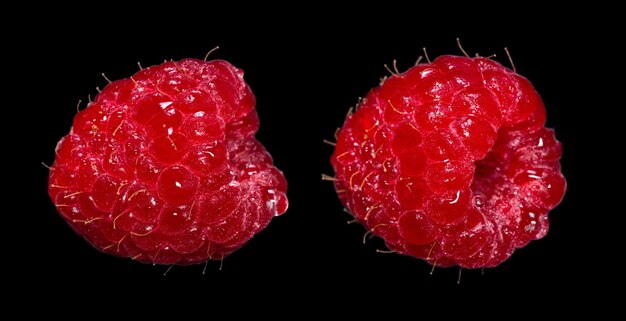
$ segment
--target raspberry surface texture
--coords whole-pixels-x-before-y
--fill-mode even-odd
[[[549,227],[548,212],[558,205],[564,196],[566,184],[560,168],[561,144],[557,141],[553,130],[544,128],[546,113],[542,100],[528,80],[488,58],[476,57],[441,56],[431,63],[416,65],[403,73],[392,75],[371,91],[346,118],[344,125],[337,133],[337,142],[331,161],[335,174],[335,188],[342,203],[369,232],[382,238],[391,251],[423,259],[432,265],[444,267],[457,265],[466,268],[495,267],[510,257],[514,250],[546,235]]]
[[[61,139],[56,148],[56,157],[49,174],[49,195],[61,215],[74,230],[100,251],[146,263],[187,265],[223,258],[239,248],[270,223],[272,218],[285,212],[288,205],[286,194],[287,184],[283,174],[273,164],[271,156],[254,136],[260,124],[255,108],[255,97],[243,78],[243,71],[222,60],[209,61],[186,59],[145,68],[129,78],[110,82],[87,107],[75,116],[70,133]]]

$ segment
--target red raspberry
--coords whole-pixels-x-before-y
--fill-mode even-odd
[[[436,266],[458,265],[467,268],[490,267],[497,266],[530,241],[544,237],[548,229],[548,212],[560,202],[565,192],[566,183],[560,171],[561,146],[551,129],[544,128],[545,108],[541,99],[528,80],[487,58],[443,56],[430,63],[418,65],[401,74],[393,75],[371,91],[357,107],[357,111],[346,118],[344,126],[338,133],[336,148],[331,159],[336,175],[335,186],[341,201],[367,230],[384,239],[388,247],[396,252],[421,258]]]
[[[61,215],[73,229],[96,248],[106,253],[150,263],[187,265],[225,257],[243,245],[254,235],[266,227],[272,218],[285,212],[288,205],[285,193],[287,185],[282,173],[273,165],[271,156],[254,137],[259,125],[254,95],[243,79],[243,72],[224,60],[207,61],[187,59],[177,62],[172,61],[144,69],[129,78],[110,83],[87,108],[76,115],[70,133],[61,139],[56,149],[56,158],[49,175],[49,194]]]

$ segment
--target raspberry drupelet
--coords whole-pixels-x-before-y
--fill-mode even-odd
[[[335,186],[341,202],[368,231],[384,239],[390,250],[423,259],[435,266],[460,266],[466,268],[496,267],[529,241],[542,238],[549,230],[548,212],[559,204],[566,190],[566,182],[560,171],[561,144],[556,140],[553,130],[544,128],[546,114],[543,102],[528,80],[488,58],[476,57],[441,56],[431,63],[417,65],[400,74],[394,74],[368,93],[353,114],[349,114],[337,136],[337,142],[331,161],[335,174]]]
[[[243,72],[224,60],[207,61],[186,58],[143,69],[131,77],[109,83],[88,107],[76,114],[70,133],[58,142],[55,161],[50,170],[49,181],[49,194],[61,215],[73,229],[96,248],[107,253],[148,263],[188,265],[223,258],[239,248],[269,223],[272,218],[285,212],[288,205],[286,194],[287,184],[282,172],[273,166],[272,157],[254,137],[260,122],[255,109],[255,97],[243,78]]]

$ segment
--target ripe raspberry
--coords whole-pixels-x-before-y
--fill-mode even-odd
[[[421,258],[433,265],[472,268],[497,266],[511,255],[515,249],[523,247],[531,240],[542,238],[548,231],[548,212],[560,202],[565,192],[566,184],[560,170],[561,147],[552,130],[544,128],[545,108],[540,98],[528,80],[487,58],[474,58],[443,56],[430,63],[418,65],[401,74],[393,75],[371,91],[358,106],[357,111],[346,118],[344,126],[338,133],[336,148],[330,160],[336,174],[335,186],[340,200],[367,230],[384,239],[389,248],[400,253]]]
[[[144,69],[129,78],[110,83],[87,108],[76,115],[70,133],[59,141],[56,150],[56,158],[49,175],[49,194],[61,215],[73,229],[96,248],[109,254],[157,264],[192,264],[214,259],[221,259],[239,248],[269,223],[272,218],[285,212],[288,205],[285,193],[287,184],[281,171],[274,167],[271,156],[254,137],[259,125],[254,95],[243,79],[243,72],[225,61],[185,59],[177,62],[172,61]]]

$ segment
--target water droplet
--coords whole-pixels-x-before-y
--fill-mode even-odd
[[[476,207],[478,208],[482,208],[484,206],[485,200],[483,196],[481,195],[475,195],[473,199],[473,201]]]

